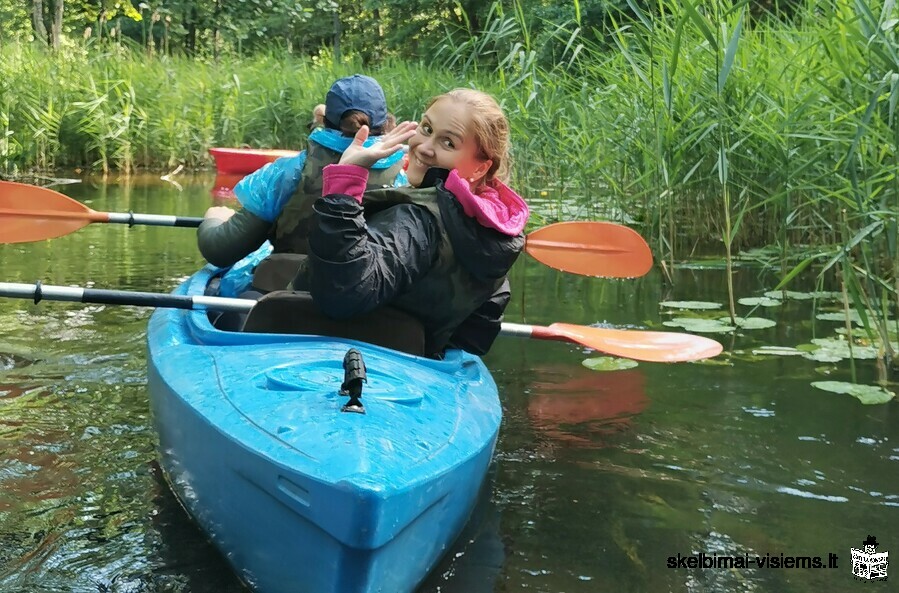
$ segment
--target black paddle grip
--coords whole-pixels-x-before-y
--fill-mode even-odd
[[[176,217],[173,227],[198,228],[205,218],[200,217]]]
[[[163,295],[145,292],[130,292],[95,289],[85,289],[83,293],[82,302],[102,304],[122,305],[190,309],[194,308],[192,297],[180,295]]]

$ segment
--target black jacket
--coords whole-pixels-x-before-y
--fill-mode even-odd
[[[366,215],[366,209],[350,196],[330,195],[317,200],[314,206],[316,219],[309,236],[310,254],[309,287],[314,299],[327,315],[337,318],[345,318],[370,311],[384,304],[391,304],[414,284],[422,280],[437,261],[440,242],[440,226],[430,210],[415,204],[398,204]],[[524,236],[510,237],[482,226],[463,212],[461,206],[442,185],[440,177],[433,181],[437,188],[443,227],[452,245],[454,257],[463,268],[475,278],[493,283],[498,287],[491,297],[469,315],[456,329],[448,344],[481,355],[488,350],[499,331],[503,313],[510,297],[506,274],[523,247]]]

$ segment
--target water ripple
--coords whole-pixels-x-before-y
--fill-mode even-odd
[[[794,488],[781,486],[776,489],[777,491],[781,493],[804,498],[821,500],[831,502],[849,502],[848,498],[841,496],[832,496],[816,494]]]
[[[23,356],[8,352],[0,352],[0,372],[9,370],[15,368],[20,368],[32,364],[33,361]]]

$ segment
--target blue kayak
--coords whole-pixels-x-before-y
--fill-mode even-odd
[[[250,588],[262,593],[413,592],[456,538],[470,515],[490,463],[502,418],[495,382],[478,356],[450,350],[444,360],[432,360],[357,341],[319,336],[224,332],[213,328],[204,312],[160,308],[153,313],[148,328],[149,391],[162,468],[174,493]],[[350,347],[362,353],[368,372],[362,395],[365,414],[340,411],[348,399],[338,393],[344,378],[343,359]],[[176,289],[175,294],[202,295],[215,269],[206,267]]]

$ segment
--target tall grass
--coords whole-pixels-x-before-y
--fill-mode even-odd
[[[258,55],[240,60],[226,56],[217,61],[148,56],[124,45],[95,46],[69,45],[55,55],[28,45],[10,44],[0,49],[0,172],[11,174],[18,170],[80,168],[106,172],[111,170],[130,171],[143,168],[170,169],[180,164],[190,168],[211,166],[207,149],[214,146],[303,147],[313,107],[322,100],[333,79],[366,69],[353,62],[334,64],[326,58],[311,61],[271,54]],[[433,68],[414,63],[385,64],[377,74],[392,100],[389,107],[401,117],[417,117],[426,98],[445,89],[452,76],[434,77]]]
[[[542,40],[550,49],[528,46],[535,55],[573,55],[569,61],[558,60],[532,68],[526,89],[513,77],[523,41],[535,37],[512,18],[490,28],[470,44],[456,45],[451,64],[476,64],[483,75],[485,62],[496,56],[496,78],[506,82],[501,89],[527,163],[555,180],[560,202],[610,206],[647,224],[645,235],[655,237],[657,254],[671,263],[704,247],[727,254],[728,272],[735,251],[749,246],[778,245],[784,280],[790,281],[817,261],[819,275],[839,270],[849,300],[869,313],[862,315],[867,336],[881,346],[883,367],[895,357],[896,315],[899,304],[899,166],[899,11],[894,0],[808,0],[788,23],[771,16],[752,17],[747,2],[726,0],[659,0],[646,11],[626,0],[627,10],[614,17],[606,30],[584,33],[572,22]]]

